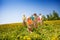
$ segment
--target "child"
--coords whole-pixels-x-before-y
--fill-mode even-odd
[[[37,17],[38,23],[40,23],[42,26],[42,15],[40,13],[38,19]]]
[[[38,14],[34,13],[34,27],[37,28],[38,28],[37,21],[37,15]]]
[[[30,17],[28,18],[27,19],[28,31],[32,33],[32,26],[33,22],[31,18]]]
[[[23,20],[23,25],[26,26],[26,18],[24,14],[22,18]]]

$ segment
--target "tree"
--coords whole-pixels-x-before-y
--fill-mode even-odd
[[[47,20],[49,20],[50,19],[48,14],[47,16]]]
[[[50,20],[59,20],[60,18],[57,12],[56,13],[54,9],[51,15],[51,12],[48,16],[47,14],[47,19]]]
[[[53,11],[53,15],[52,13],[53,17],[54,20],[59,20],[59,16],[57,12],[56,13],[54,9]]]
[[[42,18],[43,16],[43,21],[46,21],[46,18],[43,14]]]

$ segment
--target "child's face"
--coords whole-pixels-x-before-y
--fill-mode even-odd
[[[30,18],[27,19],[30,20]]]

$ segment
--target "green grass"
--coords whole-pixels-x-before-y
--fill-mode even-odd
[[[59,40],[60,38],[60,22],[59,24],[60,20],[59,22],[57,21],[46,21],[45,20],[44,25],[41,26],[40,24],[37,29],[33,28],[33,32],[31,33],[30,34],[27,30],[27,27],[22,25],[21,23],[10,24],[0,25],[0,40]],[[54,22],[55,22],[55,23],[54,24]]]

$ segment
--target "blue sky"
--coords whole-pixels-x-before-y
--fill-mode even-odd
[[[43,14],[41,15],[46,15],[53,12],[54,9],[60,16],[60,1],[58,0],[0,0],[0,24],[1,24],[11,23],[22,22],[22,15],[25,14],[27,18],[29,16],[30,16],[35,13],[37,13],[38,16],[41,12]]]

